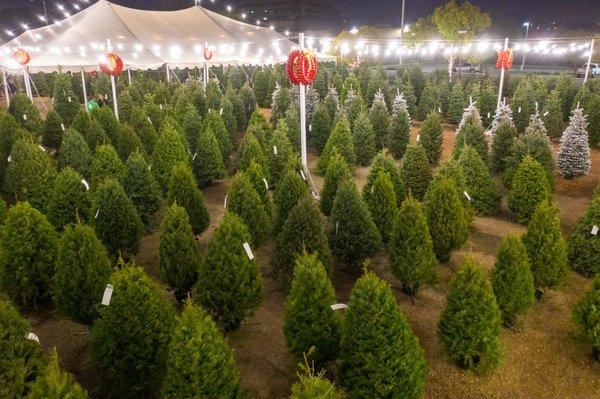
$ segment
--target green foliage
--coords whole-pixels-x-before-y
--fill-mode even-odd
[[[210,185],[213,181],[222,179],[226,177],[227,173],[218,142],[211,128],[207,128],[200,131],[197,141],[197,146],[192,161],[193,170],[199,186],[204,187]]]
[[[270,233],[271,229],[269,216],[261,198],[252,185],[249,177],[244,173],[238,172],[233,179],[227,197],[227,210],[234,213],[241,218],[244,223],[248,228],[251,236],[251,244],[258,245],[264,241]]]
[[[500,206],[501,196],[497,188],[490,175],[488,168],[475,149],[469,146],[464,146],[458,160],[459,164],[462,169],[464,174],[467,191],[472,200],[471,203],[475,211],[483,215],[495,215],[499,210]]]
[[[269,90],[270,82],[270,75],[268,71],[261,67],[257,67],[254,72],[252,76],[252,80],[253,90],[257,101],[259,106],[265,108],[270,106],[271,102],[271,93],[273,93]]]
[[[597,333],[600,328],[600,275],[597,275],[594,279],[591,286],[574,308],[573,315],[573,319],[579,329],[592,344],[594,356],[597,361],[600,348],[600,335]]]
[[[344,397],[343,393],[338,390],[335,385],[324,377],[322,373],[315,375],[313,371],[308,367],[308,373],[299,375],[300,381],[293,384],[291,390],[292,391],[290,399],[343,399]]]
[[[363,187],[362,195],[364,200],[368,203],[372,186],[375,180],[381,171],[386,172],[390,177],[394,187],[394,190],[398,207],[400,207],[405,197],[405,187],[399,170],[394,159],[388,152],[385,150],[377,154],[369,173],[366,184]]]
[[[294,150],[298,152],[300,151],[300,136],[301,134],[300,117],[297,107],[290,107],[287,111],[285,117],[285,121],[288,127],[288,136]]]
[[[121,159],[125,162],[129,156],[133,153],[137,151],[145,153],[145,147],[141,140],[137,135],[134,130],[132,126],[128,125],[120,125],[119,128],[118,137],[116,143],[116,149]]]
[[[69,127],[62,136],[62,142],[57,164],[59,169],[63,169],[68,166],[71,167],[83,176],[89,177],[91,172],[92,156],[88,146],[83,136],[77,131]]]
[[[285,113],[292,103],[292,98],[291,91],[284,87],[277,87],[273,94],[273,100],[271,106],[271,115],[270,120],[273,125],[275,125],[279,119],[285,118]]]
[[[479,109],[482,116],[484,126],[489,126],[492,122],[497,106],[497,92],[495,86],[491,81],[486,79],[482,85],[480,98],[478,102]]]
[[[445,161],[442,164],[437,170],[437,172],[429,186],[424,200],[428,201],[431,191],[435,188],[439,181],[446,178],[450,178],[454,181],[456,190],[463,206],[465,217],[469,226],[474,218],[474,211],[471,203],[464,193],[467,189],[466,180],[463,170],[458,161],[450,158]]]
[[[538,131],[529,131],[515,140],[511,150],[512,154],[507,161],[507,167],[502,177],[503,181],[507,187],[510,187],[517,169],[527,154],[535,160],[541,164],[545,171],[548,182],[552,188],[554,184],[553,170],[554,166],[554,161],[549,139],[545,133]]]
[[[502,315],[495,298],[492,286],[482,266],[474,261],[471,256],[467,256],[459,265],[450,283],[450,287],[438,326],[438,334],[448,356],[462,368],[487,371],[497,366],[502,358],[502,347],[500,337],[502,330]]]
[[[407,102],[408,110],[409,115],[413,116],[417,114],[417,91],[420,96],[422,88],[420,85],[421,83],[419,79],[410,79],[406,81],[398,81],[398,91],[402,93]],[[408,71],[418,71],[420,74],[420,79],[424,78],[421,71],[420,73],[420,68],[417,64],[407,70]]]
[[[522,238],[528,254],[536,288],[557,288],[562,285],[566,277],[568,271],[567,256],[567,246],[562,235],[560,224],[558,207],[548,199],[541,202],[533,214],[527,227],[527,231]]]
[[[155,397],[161,385],[165,372],[168,345],[170,340],[174,317],[173,308],[165,297],[159,285],[146,275],[142,268],[127,265],[111,274],[110,281],[114,289],[109,306],[102,306],[92,329],[91,353],[100,375],[102,391],[106,396],[131,397]]]
[[[252,133],[247,133],[244,139],[244,141],[239,150],[237,162],[237,171],[243,171],[247,170],[253,161],[259,164],[265,173],[265,175],[268,171],[267,162],[267,158],[264,153],[260,143]]]
[[[119,132],[119,128],[120,124],[110,107],[104,106],[106,107],[102,107],[94,109],[91,114],[92,118],[98,122],[101,125],[104,132],[108,138],[113,144],[117,143]]]
[[[338,121],[329,137],[317,165],[317,168],[320,174],[324,174],[326,172],[329,161],[335,148],[345,160],[351,169],[353,168],[356,163],[356,155],[353,141],[349,126],[346,121]]]
[[[269,174],[273,185],[276,187],[279,183],[288,169],[292,167],[293,162],[297,158],[293,151],[291,144],[288,137],[289,130],[285,120],[281,119],[278,122],[277,127],[271,136],[267,150],[267,159]]]
[[[142,107],[136,105],[133,109],[131,118],[130,122],[138,136],[144,145],[146,153],[151,154],[153,151],[154,145],[157,139],[157,133],[155,128],[148,116]]]
[[[508,205],[511,210],[516,213],[518,220],[523,223],[528,223],[539,204],[545,200],[550,199],[552,194],[550,186],[546,177],[547,176],[541,164],[530,156],[526,155],[521,163],[516,170],[512,183],[508,198]]]
[[[554,90],[550,94],[546,99],[543,111],[544,124],[547,130],[548,135],[552,141],[558,141],[562,135],[565,125],[563,119],[562,106],[558,91]],[[600,102],[597,103],[600,107]]]
[[[58,150],[61,144],[63,131],[61,125],[63,122],[59,114],[55,110],[51,110],[47,113],[42,130],[42,144],[45,148]]]
[[[509,235],[502,238],[492,274],[492,285],[498,306],[502,314],[503,322],[506,327],[511,327],[515,324],[518,315],[524,313],[534,305],[535,301],[535,296],[534,281],[529,262],[527,251],[520,237],[515,235]]]
[[[59,365],[58,356],[55,348],[51,354],[48,364],[40,375],[31,386],[31,392],[27,397],[30,399],[58,399],[62,398],[79,399],[88,399],[86,391],[82,389],[71,374],[61,370]]]
[[[513,142],[517,135],[517,130],[513,123],[508,121],[501,122],[494,135],[491,146],[489,161],[492,172],[498,173],[502,173],[507,169],[512,151]]]
[[[405,153],[400,171],[401,177],[404,183],[406,192],[410,192],[416,199],[421,200],[423,199],[428,186],[432,178],[432,172],[426,152],[422,145],[413,142],[409,144]]]
[[[463,146],[467,145],[473,147],[484,161],[487,161],[488,153],[488,144],[485,136],[485,132],[480,120],[474,120],[473,118],[469,118],[461,125],[457,131],[455,141],[455,146],[453,152],[453,156],[456,160],[460,156]]]
[[[5,176],[8,165],[8,158],[10,155],[15,142],[19,139],[25,137],[30,137],[30,134],[20,126],[13,116],[5,112],[0,111],[0,135],[0,182],[4,181]]]
[[[58,237],[52,226],[43,214],[26,202],[13,205],[8,211],[0,233],[2,240],[0,240],[0,286],[3,292],[11,298],[16,304],[36,306],[47,299],[54,274],[55,262],[57,253]]]
[[[600,270],[600,237],[590,234],[594,226],[600,226],[600,196],[596,195],[591,201],[585,213],[578,221],[569,239],[568,246],[569,263],[573,269],[588,277],[596,275]]]
[[[435,111],[429,113],[421,125],[420,134],[420,143],[425,150],[428,159],[431,164],[436,165],[440,158],[442,150],[442,122],[440,114]]]
[[[516,128],[519,133],[524,132],[529,122],[531,116],[535,110],[535,97],[533,85],[527,80],[525,79],[520,81],[513,95],[512,100],[510,105],[513,112],[513,117]]]
[[[74,223],[78,220],[87,220],[90,203],[86,188],[82,182],[82,176],[71,168],[67,167],[58,174],[49,191],[46,212],[49,221],[59,230],[68,224]]]
[[[99,300],[109,279],[111,267],[106,250],[91,227],[78,222],[65,228],[58,245],[58,252],[52,292],[54,305],[71,319],[88,326],[98,317]]]
[[[87,127],[86,131],[82,133],[89,147],[94,152],[98,146],[105,144],[110,144],[111,142],[110,138],[107,135],[102,126],[96,119],[92,119]]]
[[[139,152],[135,152],[130,155],[125,164],[125,168],[120,180],[127,195],[131,200],[144,225],[151,227],[154,215],[159,210],[162,200],[160,189],[151,171],[145,157]]]
[[[172,167],[168,188],[168,194],[167,203],[171,204],[175,202],[186,210],[193,232],[197,235],[202,233],[209,225],[209,214],[204,202],[203,196],[201,192],[198,188],[192,172],[187,164],[179,164]]]
[[[410,116],[405,112],[396,112],[391,119],[391,128],[389,148],[391,152],[396,159],[401,159],[404,155],[410,136],[411,125]]]
[[[394,225],[394,221],[398,212],[398,207],[393,184],[390,175],[381,170],[371,186],[371,191],[366,201],[368,207],[372,218],[380,234],[383,243],[386,244],[390,241]]]
[[[176,165],[181,163],[188,164],[188,153],[182,136],[174,129],[168,126],[161,130],[152,155],[152,170],[160,187],[164,190],[168,186],[172,168]]]
[[[309,136],[309,140],[311,144],[319,154],[322,152],[325,146],[331,132],[332,117],[326,103],[319,103],[316,108],[312,121],[312,130]]]
[[[166,365],[167,370],[162,389],[162,398],[169,399],[201,397],[206,398],[237,398],[241,397],[240,379],[232,352],[226,340],[210,316],[201,308],[188,301],[185,306],[174,327],[171,340],[169,344]]]
[[[108,143],[97,147],[92,160],[91,178],[92,188],[94,189],[102,182],[108,179],[119,179],[124,170],[124,166],[114,147]]]
[[[366,107],[365,103],[360,95],[356,95],[349,100],[349,104],[346,105],[346,110],[348,115],[348,119],[349,125],[352,128],[355,120],[357,119],[359,114],[366,111]]]
[[[232,139],[238,130],[238,125],[236,117],[234,114],[233,106],[230,100],[224,95],[221,100],[219,113],[221,115],[226,127],[229,134]]]
[[[220,224],[214,231],[207,244],[206,257],[202,260],[198,275],[198,281],[194,287],[193,296],[195,302],[201,305],[211,313],[219,325],[230,331],[239,328],[241,321],[255,312],[260,305],[262,298],[262,279],[257,260],[249,258],[244,248],[244,244],[252,242],[249,230],[240,218],[231,212],[227,212]]]
[[[245,172],[250,180],[253,187],[259,196],[263,204],[269,218],[270,219],[272,214],[273,208],[273,204],[269,195],[268,188],[268,182],[265,175],[262,167],[255,162],[253,160]]]
[[[432,16],[432,21],[437,27],[440,33],[448,40],[452,42],[471,41],[477,32],[481,31],[489,27],[492,22],[491,15],[480,11],[479,7],[471,4],[470,2],[458,3],[452,1],[436,8]]]
[[[428,368],[423,350],[406,317],[399,308],[389,285],[370,271],[358,279],[350,295],[347,318],[343,331],[341,347],[340,380],[352,398],[419,398],[423,395]]]
[[[374,101],[368,115],[369,119],[372,124],[374,132],[375,144],[377,150],[380,150],[385,147],[388,147],[390,142],[391,127],[390,122],[390,118],[386,104],[383,98],[379,98],[378,100]],[[353,130],[357,128],[356,124],[360,121],[360,113],[358,118],[352,120],[353,131],[356,137],[357,133]],[[356,145],[357,151],[359,148],[359,144],[357,141]],[[379,94],[383,97],[382,93]]]
[[[213,79],[209,79],[205,92],[206,104],[209,110],[218,110],[219,108],[222,95],[219,85],[218,81]]]
[[[449,122],[456,124],[460,122],[464,110],[468,105],[466,96],[463,90],[463,87],[460,81],[458,81],[453,84],[452,89],[449,105],[448,113],[447,114]]]
[[[70,124],[73,120],[80,108],[80,103],[78,98],[72,90],[70,75],[61,73],[55,77],[53,84],[53,103],[54,109],[60,116],[65,123],[66,124]]]
[[[324,179],[323,188],[320,194],[320,210],[326,215],[330,215],[337,190],[340,184],[344,182],[349,182],[353,180],[352,174],[344,158],[335,150],[328,164]]]
[[[432,82],[428,82],[424,89],[420,98],[416,113],[416,117],[420,120],[424,120],[429,113],[437,110],[440,105],[442,105],[438,103],[438,96],[436,88]]]
[[[42,121],[38,109],[25,94],[16,94],[12,96],[11,95],[10,104],[8,111],[22,127],[34,135],[39,136],[42,132]]]
[[[363,112],[358,117],[354,124],[352,133],[353,137],[353,142],[355,149],[357,165],[366,166],[370,165],[376,152],[376,135],[368,115]],[[380,148],[382,143],[377,143]]]

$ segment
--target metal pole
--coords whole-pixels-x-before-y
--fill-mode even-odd
[[[83,68],[81,70],[81,76],[82,84],[84,99],[84,103],[86,111],[87,112],[89,113],[88,104],[87,90],[86,86],[85,75]]]
[[[127,71],[128,73],[128,83],[130,87],[132,85],[132,81],[131,70],[129,67]]]
[[[46,5],[46,1],[42,1],[44,10],[46,26],[50,25],[49,24],[47,10]]]
[[[454,49],[454,45],[455,44],[451,43],[451,47],[449,63],[448,69],[449,75],[449,82],[452,83],[452,76],[454,59],[453,57]]]
[[[4,93],[6,100],[6,105],[7,109],[9,108],[10,104],[10,95],[7,82],[6,73],[4,69],[1,69],[4,88]]]
[[[499,87],[497,103],[497,108],[499,108],[501,103],[504,80],[505,70],[506,69],[502,68],[501,71]],[[505,37],[504,50],[505,52],[508,48],[508,43],[509,39]]]
[[[166,65],[166,70],[167,82],[170,83],[171,83],[171,79],[170,74],[169,67],[168,63],[164,64]]]
[[[301,138],[301,158],[302,164],[305,170],[308,171],[307,152],[306,123],[306,88],[304,84],[300,84],[300,116]],[[304,33],[299,33],[299,45],[301,50],[305,49],[304,48]]]
[[[526,26],[525,45],[523,51],[523,55],[522,64],[520,70],[522,71],[524,70],[527,47],[528,33],[529,28],[530,24],[526,22],[525,26]]]
[[[205,91],[208,84],[208,66],[206,62],[205,62],[203,66],[203,84]]]
[[[113,100],[114,112],[117,120],[119,120],[118,103],[116,87],[115,81],[115,77],[111,74],[111,83]],[[107,52],[111,51],[112,50],[110,42],[110,39],[107,39]]]
[[[590,66],[591,61],[592,59],[594,48],[595,39],[592,39],[591,42],[590,46],[590,50],[587,63],[585,75],[584,80],[584,84],[587,82],[589,74]]]
[[[402,55],[403,39],[404,24],[405,8],[405,0],[402,0],[401,22],[400,41],[400,50],[399,61],[399,65],[402,65],[403,61]]]
[[[33,94],[31,89],[31,85],[29,79],[29,75],[27,70],[25,66],[23,69],[23,76],[25,85],[26,93],[32,102],[33,102]]]

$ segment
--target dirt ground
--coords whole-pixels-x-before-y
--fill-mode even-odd
[[[414,300],[395,289],[399,305],[407,316],[425,351],[429,365],[425,398],[600,398],[600,364],[592,361],[590,347],[576,338],[570,317],[573,306],[589,285],[590,281],[570,272],[566,283],[560,291],[548,292],[532,311],[520,319],[516,327],[503,332],[505,359],[501,366],[490,375],[481,376],[459,369],[446,359],[436,335],[437,324],[452,273],[464,254],[470,252],[490,270],[501,238],[510,231],[521,232],[525,230],[508,210],[504,199],[502,210],[496,217],[477,217],[472,226],[470,238],[461,251],[456,251],[449,263],[438,266],[441,282],[437,287],[423,289]],[[272,243],[267,243],[255,252],[264,276],[264,295],[262,305],[254,315],[243,322],[239,330],[227,336],[234,350],[243,385],[251,398],[284,398],[289,396],[290,387],[296,377],[296,366],[287,351],[282,331],[284,295],[268,276]],[[93,397],[101,397],[96,390],[98,376],[88,357],[89,336],[84,327],[69,321],[46,309],[27,314],[44,348],[57,347],[63,367],[72,372]],[[555,197],[561,209],[561,222],[566,235],[583,213],[600,178],[600,149],[592,151],[592,173],[587,177],[572,181],[557,180]],[[223,201],[230,182],[224,181],[202,191],[211,217],[211,224],[200,240],[203,249],[208,237],[223,216]],[[144,238],[136,262],[157,279],[158,237],[155,233]],[[346,302],[356,276],[337,273],[333,278],[339,301]],[[387,256],[381,255],[375,259],[370,267],[395,287],[396,283],[387,269]],[[454,127],[445,126],[443,158],[450,155],[454,139]],[[322,179],[314,171],[317,159],[314,154],[309,154],[310,169],[318,187],[322,187]],[[357,183],[362,187],[368,173],[368,168],[358,168],[356,172]],[[415,124],[413,135],[419,130]]]

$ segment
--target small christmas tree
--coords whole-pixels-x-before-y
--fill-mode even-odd
[[[72,122],[80,107],[80,103],[78,98],[72,90],[70,75],[61,73],[54,78],[53,87],[53,100],[54,109],[66,124],[70,124]]]
[[[345,182],[338,187],[331,212],[330,220],[331,226],[329,234],[329,241],[331,250],[334,256],[341,265],[348,269],[356,270],[365,259],[375,254],[381,243],[381,238],[365,204],[358,193],[353,182]]]
[[[169,345],[166,363],[166,374],[163,383],[161,398],[174,399],[185,397],[228,398],[236,398],[241,395],[240,378],[237,370],[233,353],[226,340],[210,316],[201,308],[188,301],[175,325]]]
[[[536,102],[535,112],[531,116],[527,127],[525,133],[537,132],[542,134],[547,135],[547,130],[541,117],[539,113],[538,107]]]
[[[160,189],[153,175],[149,169],[149,165],[146,160],[143,154],[139,152],[134,152],[128,158],[120,181],[127,195],[131,200],[143,224],[148,227],[152,227],[152,222],[155,214],[161,206],[162,198]]]
[[[527,250],[536,288],[556,288],[561,286],[565,279],[568,271],[567,258],[567,246],[563,238],[558,213],[558,207],[547,199],[540,203],[535,210],[527,227],[527,231],[523,236],[523,242]]]
[[[482,85],[480,97],[478,103],[484,126],[488,126],[492,123],[497,103],[497,92],[495,86],[490,79],[486,79]]]
[[[289,130],[285,120],[281,119],[278,123],[277,126],[270,139],[267,153],[267,159],[269,174],[273,184],[276,188],[279,183],[288,169],[294,161],[295,155],[289,140]]]
[[[320,369],[327,365],[327,362],[337,359],[339,352],[339,345],[342,322],[341,315],[330,307],[337,302],[333,286],[323,265],[320,261],[317,253],[310,254],[304,253],[296,259],[293,278],[285,307],[283,330],[287,345],[290,351],[298,360],[306,356]]]
[[[88,112],[82,108],[77,113],[71,123],[70,128],[75,130],[82,134],[82,135],[89,130],[89,126],[92,120]]]
[[[516,128],[512,122],[508,121],[502,121],[496,129],[492,141],[489,160],[490,164],[490,168],[493,172],[501,174],[507,169],[510,156],[512,152],[512,146],[517,134]]]
[[[428,187],[424,200],[428,202],[432,190],[436,187],[440,180],[448,178],[453,180],[459,197],[463,206],[465,217],[469,226],[472,223],[474,215],[474,210],[470,201],[464,194],[467,188],[465,175],[458,161],[450,158],[445,161],[442,164],[437,170],[437,172]]]
[[[325,174],[330,159],[333,153],[335,148],[345,160],[351,169],[353,168],[356,163],[356,156],[355,149],[349,125],[348,125],[347,121],[338,121],[329,137],[317,165],[317,169],[320,174]]]
[[[252,76],[252,80],[253,90],[256,96],[257,101],[259,106],[265,108],[269,106],[271,102],[271,93],[269,90],[269,75],[267,71],[263,68],[257,67],[254,72]]]
[[[270,233],[271,229],[268,213],[259,195],[253,187],[249,177],[244,173],[238,172],[233,179],[227,197],[227,210],[234,213],[240,217],[248,228],[250,232],[251,238],[250,242],[254,245],[258,245],[264,241]]]
[[[111,143],[116,144],[118,139],[119,132],[119,128],[120,124],[112,110],[108,107],[101,107],[93,110],[91,114],[92,118],[98,122]]]
[[[86,392],[76,381],[72,375],[60,369],[56,348],[54,348],[50,356],[48,363],[42,373],[34,382],[31,387],[31,392],[27,397],[31,399],[63,398],[66,397],[73,399],[87,399],[88,396]]]
[[[511,210],[516,213],[519,221],[523,223],[528,223],[539,204],[545,200],[550,199],[552,193],[544,169],[539,163],[527,154],[515,172],[508,198],[508,205]]]
[[[446,351],[452,360],[464,369],[481,369],[485,370],[493,368],[500,363],[502,356],[502,347],[500,337],[502,330],[502,316],[491,285],[482,266],[477,263],[468,255],[461,263],[453,276],[438,326],[438,334]]]
[[[453,84],[452,89],[449,105],[448,114],[448,118],[449,122],[457,124],[460,122],[462,115],[464,110],[468,105],[466,96],[465,96],[461,82],[459,80]]]
[[[153,151],[158,135],[154,126],[142,107],[138,106],[135,106],[132,111],[131,124],[135,130],[138,136],[144,145],[145,151],[150,155]]]
[[[199,186],[204,187],[210,185],[213,181],[223,179],[227,174],[218,142],[211,128],[206,128],[199,133],[196,150],[193,156],[192,163],[193,169]]]
[[[90,201],[87,194],[87,190],[82,181],[82,176],[68,166],[60,172],[54,180],[48,194],[48,201],[46,213],[49,220],[59,231],[68,224],[74,223],[79,219],[86,220],[90,205]]]
[[[370,121],[372,122],[375,133],[375,141],[376,149],[380,150],[385,147],[389,146],[391,130],[390,127],[390,119],[383,92],[380,90],[375,94],[369,114]],[[353,129],[356,129],[356,124],[359,119],[357,119],[353,125]],[[357,145],[357,150],[358,148],[358,142]]]
[[[125,162],[129,156],[133,153],[137,151],[141,152],[145,154],[145,149],[144,145],[133,129],[130,125],[120,125],[118,138],[116,142],[116,149],[121,159]]]
[[[312,123],[312,130],[309,135],[311,145],[316,149],[318,153],[321,153],[325,146],[331,132],[331,123],[332,117],[326,103],[320,103],[316,108]]]
[[[408,105],[403,93],[401,93],[395,97],[393,105],[393,112],[390,129],[390,138],[389,147],[391,152],[395,158],[400,159],[402,158],[406,150],[409,141],[411,125],[410,115],[408,109]]]
[[[357,95],[353,97],[348,98],[351,98],[350,103],[345,107],[346,113],[347,111],[348,120],[350,128],[353,128],[354,122],[357,118],[360,113],[366,112],[367,108],[364,101],[360,96]],[[350,91],[349,96],[350,96],[351,92]]]
[[[152,170],[160,187],[164,190],[168,184],[172,168],[176,165],[182,163],[188,164],[188,153],[182,135],[173,128],[169,127],[164,127],[161,131],[156,142],[152,156]]]
[[[490,131],[491,135],[494,136],[499,128],[503,123],[510,123],[514,127],[514,123],[512,117],[512,112],[511,108],[503,100],[497,108],[492,123]]]
[[[269,195],[268,183],[267,178],[264,172],[263,168],[254,161],[252,161],[249,166],[245,173],[248,177],[253,187],[259,196],[267,213],[269,219],[270,221],[273,211],[273,204],[270,196]]]
[[[59,169],[63,169],[68,166],[71,167],[83,176],[89,177],[91,172],[92,155],[84,138],[79,132],[71,128],[65,131],[62,137],[61,149],[57,163]]]
[[[50,149],[58,150],[61,144],[64,124],[59,114],[55,110],[50,110],[46,116],[42,130],[42,144],[45,148]]]
[[[436,259],[424,209],[420,202],[409,195],[402,204],[396,218],[392,221],[390,245],[390,261],[392,273],[401,284],[405,292],[410,295],[416,295],[422,285],[432,281],[435,274]]]
[[[384,245],[389,242],[391,237],[395,219],[398,212],[398,208],[393,183],[389,174],[381,170],[373,183],[370,194],[366,202],[370,212],[373,221],[378,229]]]
[[[173,308],[164,295],[159,285],[155,282],[139,267],[126,265],[111,275],[110,280],[113,290],[109,305],[100,307],[99,316],[92,328],[91,353],[99,371],[102,390],[106,396],[130,397],[140,395],[148,397],[154,396],[160,387],[165,373],[165,362],[167,358],[167,348],[172,335],[174,316]]]
[[[419,99],[417,110],[417,118],[420,120],[424,120],[427,115],[432,111],[436,110],[441,104],[438,103],[438,94],[434,85],[430,80],[425,86]]]
[[[208,83],[206,87],[205,92],[206,104],[209,110],[215,110],[219,109],[222,93],[219,87],[219,83],[214,79],[209,79]]]
[[[591,277],[597,274],[600,270],[600,241],[597,230],[593,235],[594,226],[600,226],[600,196],[596,195],[589,204],[585,213],[578,221],[569,239],[568,245],[569,265],[576,271],[587,277]]]
[[[547,129],[547,133],[551,140],[555,141],[559,140],[563,132],[564,128],[561,100],[560,100],[558,91],[556,89],[550,93],[545,102],[543,116],[543,122]]]
[[[516,170],[527,154],[541,164],[546,173],[547,180],[552,188],[554,185],[554,161],[549,138],[546,134],[535,130],[531,130],[514,141],[511,150],[511,155],[507,160],[507,166],[502,178],[504,185],[510,188]]]
[[[300,122],[300,117],[298,108],[294,105],[287,110],[285,117],[285,122],[288,127],[288,136],[293,148],[296,152],[300,152],[301,129]]]
[[[600,316],[599,312],[600,306],[600,275],[597,275],[594,279],[591,286],[581,299],[577,304],[573,312],[573,318],[579,329],[584,335],[587,340],[591,342],[593,351],[593,356],[596,361],[600,361],[600,338],[597,333],[597,332],[600,327]]]
[[[263,148],[258,140],[254,136],[252,133],[247,133],[242,144],[239,149],[237,164],[237,171],[243,171],[247,170],[253,161],[259,164],[265,173],[265,175],[268,171],[267,158],[263,152]]]
[[[402,164],[400,171],[402,180],[404,183],[406,192],[411,192],[414,197],[420,200],[424,197],[428,185],[432,178],[432,172],[426,152],[422,145],[413,142],[408,145]]]
[[[516,88],[510,105],[513,113],[514,122],[519,133],[524,132],[530,119],[530,116],[535,112],[535,97],[533,85],[527,80],[525,79],[520,81]]]
[[[398,207],[400,207],[405,197],[405,187],[399,170],[392,156],[385,150],[377,154],[369,173],[366,184],[363,186],[362,195],[365,202],[369,202],[369,197],[371,193],[371,188],[380,171],[386,172],[390,177],[394,186],[394,190]]]
[[[54,305],[71,319],[89,327],[98,316],[98,299],[101,298],[112,269],[106,250],[91,227],[77,222],[76,224],[67,226],[60,239],[58,246],[58,252],[52,292]]]
[[[108,144],[98,146],[93,156],[92,163],[91,178],[92,188],[94,189],[102,182],[108,179],[120,179],[124,169],[124,166],[121,160],[113,146]]]
[[[21,127],[25,129],[35,136],[39,136],[42,132],[42,128],[43,124],[39,112],[37,108],[25,94],[16,94],[11,97],[8,111],[15,119],[19,123]]]
[[[471,203],[475,211],[483,215],[494,215],[499,211],[501,199],[501,196],[497,188],[490,175],[488,168],[475,149],[469,146],[464,146],[458,160],[459,164],[463,171],[465,178],[466,188],[469,195],[472,198]]]
[[[227,127],[222,117],[218,111],[211,110],[207,113],[204,124],[204,128],[211,128],[219,144],[224,162],[227,163],[230,155],[234,148],[233,145],[232,140],[227,129]]]
[[[6,218],[0,231],[2,238],[0,242],[0,289],[16,303],[23,305],[31,305],[36,306],[47,299],[54,274],[54,267],[57,254],[58,238],[54,229],[45,216],[26,202],[13,205],[7,212]]]
[[[425,150],[428,160],[432,165],[436,165],[439,161],[442,150],[442,122],[441,117],[438,112],[432,111],[427,116],[421,125],[420,134],[420,143]]]
[[[590,159],[590,150],[587,129],[587,122],[582,109],[579,108],[574,110],[568,126],[560,140],[560,146],[555,163],[559,174],[566,179],[570,179],[587,175],[589,172],[591,164]]]
[[[189,167],[184,164],[174,165],[171,171],[171,175],[169,181],[167,203],[171,204],[175,202],[186,210],[193,232],[197,235],[202,233],[209,225],[209,214],[204,202],[203,195],[197,186],[193,175]]]
[[[340,106],[340,103],[338,95],[338,90],[332,86],[329,90],[327,95],[324,99],[324,104],[329,113],[329,118],[332,119],[334,118],[338,111]],[[323,146],[324,144],[326,142],[323,142]],[[313,121],[314,124],[314,118]]]
[[[347,181],[352,181],[352,174],[344,158],[335,150],[331,157],[325,174],[323,188],[320,194],[321,197],[320,202],[320,210],[326,215],[330,215],[334,199],[338,188],[341,183]]]
[[[368,271],[364,276],[358,279],[350,295],[347,319],[343,329],[339,373],[341,382],[352,397],[387,397],[418,398],[423,395],[428,368],[424,353],[406,317],[399,308],[389,285]]]
[[[376,135],[368,115],[362,112],[354,123],[354,127],[352,131],[357,163],[361,166],[369,166],[376,152]]]
[[[271,114],[270,122],[275,126],[278,120],[284,118],[287,110],[291,106],[292,100],[290,90],[284,87],[277,85],[272,95]]]
[[[92,119],[88,126],[88,130],[82,133],[90,149],[94,152],[98,146],[111,143],[110,138],[106,134],[102,126],[96,119]]]
[[[410,115],[416,115],[417,111],[417,100],[415,92],[413,85],[408,82],[398,81],[398,91],[403,94],[403,95],[406,100],[408,111]]]
[[[299,374],[300,382],[295,382],[292,386],[290,399],[308,399],[312,398],[327,399],[343,399],[345,396],[336,388],[334,384],[325,378],[322,373],[315,375],[314,371],[309,367],[304,367],[309,371],[304,374]]]
[[[309,190],[307,185],[303,180],[297,171],[289,170],[283,175],[274,193],[275,215],[274,231],[279,232],[287,220],[289,213],[301,199],[309,195]]]
[[[475,149],[483,160],[486,161],[488,154],[488,144],[485,135],[485,131],[483,127],[479,113],[473,102],[472,104],[466,109],[462,120],[456,133],[455,144],[453,153],[453,157],[457,160],[460,155],[463,146],[468,145]]]
[[[223,120],[227,129],[229,136],[232,140],[238,131],[238,126],[236,117],[233,109],[233,105],[229,99],[225,95],[221,99],[219,113]]]
[[[243,319],[253,314],[260,305],[262,297],[262,280],[258,264],[255,258],[249,256],[245,249],[245,245],[251,242],[251,235],[247,227],[237,215],[227,212],[220,224],[214,231],[207,244],[206,257],[202,260],[198,274],[198,281],[194,287],[193,294],[194,302],[201,305],[211,313],[219,325],[229,331],[236,330]]]

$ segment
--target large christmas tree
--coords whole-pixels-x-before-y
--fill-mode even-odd
[[[587,175],[589,172],[591,164],[590,159],[590,150],[589,145],[586,119],[581,108],[577,108],[573,112],[568,126],[560,140],[560,146],[555,163],[559,174],[566,179],[570,179]]]

